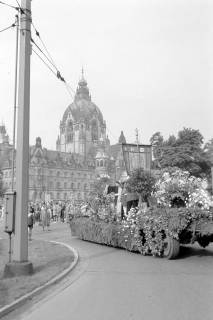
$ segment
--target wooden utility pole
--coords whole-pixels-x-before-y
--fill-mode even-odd
[[[29,173],[29,143],[30,97],[30,66],[31,44],[31,0],[21,0],[20,27],[20,35],[19,39],[20,43],[19,52],[19,76],[18,99],[18,111],[17,134],[17,144],[16,167],[16,189],[17,193],[15,219],[15,234],[13,256],[13,261],[21,263],[28,262],[28,222],[27,224],[28,216],[28,195]]]

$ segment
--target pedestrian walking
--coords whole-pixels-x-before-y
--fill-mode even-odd
[[[31,207],[30,210],[28,214],[28,238],[30,242],[32,239],[32,234],[34,219],[33,211]]]
[[[41,224],[44,232],[45,228],[46,227],[48,226],[48,220],[47,209],[45,203],[43,203],[41,209]]]

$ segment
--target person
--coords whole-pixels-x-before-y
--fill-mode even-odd
[[[48,223],[47,218],[47,210],[45,204],[43,203],[41,207],[41,224],[44,232],[45,228],[45,226],[46,228]]]
[[[52,211],[51,210],[50,204],[48,204],[47,207],[47,226],[49,232],[50,230],[50,223]]]
[[[31,207],[30,210],[28,214],[28,238],[30,242],[32,239],[32,232],[34,220],[33,211]]]
[[[62,205],[60,215],[60,221],[64,223],[65,209],[65,205]]]

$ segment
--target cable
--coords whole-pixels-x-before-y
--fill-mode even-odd
[[[53,64],[56,69],[57,69],[56,65],[52,57],[47,49],[46,44],[45,46],[44,42],[41,37],[39,31],[38,31],[33,23],[32,21],[32,24],[35,31],[37,38],[38,36],[46,52],[49,57],[49,60],[50,58],[52,64]]]
[[[62,76],[53,59],[44,42],[41,37],[40,33],[36,27],[35,26],[32,20],[31,23],[35,31],[36,36],[39,38],[47,54],[47,55],[43,52],[41,48],[37,45],[33,39],[31,37],[31,40],[42,54],[43,54],[48,61],[55,69],[57,73],[57,78],[64,82],[66,84],[66,88],[70,95],[71,94],[73,98],[73,96],[71,93],[72,91],[75,95],[75,91],[72,88],[65,80]],[[28,14],[24,12],[24,11],[21,7],[18,1],[19,0],[16,0],[17,3],[22,14],[24,14],[28,17],[31,18]]]
[[[71,97],[72,99],[73,97],[73,96],[69,90],[68,87],[68,86],[64,79],[63,81],[63,79],[61,76],[61,79],[58,75],[58,73],[53,70],[45,61],[32,47],[32,50],[39,58],[52,73],[59,79],[63,82],[64,82],[65,86],[67,90],[67,91]]]
[[[19,8],[8,4],[2,1],[0,1],[0,4],[7,6],[16,10],[19,10]]]
[[[16,24],[14,23],[8,27],[4,28],[5,29],[0,30],[0,32],[3,32],[7,30],[16,26]]]
[[[31,41],[38,49],[45,57],[49,62],[56,70],[56,73],[58,71],[57,66],[56,68],[55,64],[52,63],[52,62],[42,50],[33,39],[31,36]]]
[[[57,78],[57,73],[49,66],[37,52],[32,48],[32,50],[40,59],[47,67]]]
[[[27,15],[21,7],[18,1],[19,0],[16,0],[16,2],[18,5],[18,10],[20,10],[21,14],[26,14]],[[28,17],[29,17],[29,16],[28,15]]]

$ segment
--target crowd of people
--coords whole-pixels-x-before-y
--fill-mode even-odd
[[[51,223],[55,223],[59,222],[64,223],[69,222],[70,216],[74,215],[80,211],[85,207],[85,202],[80,202],[76,203],[73,201],[68,201],[64,202],[60,201],[54,201],[46,202],[42,201],[40,202],[29,202],[28,209],[28,230],[29,240],[32,240],[32,231],[35,224],[37,224],[42,227],[43,231],[48,230],[49,232]],[[3,202],[0,206],[0,222],[4,222],[4,207]]]

